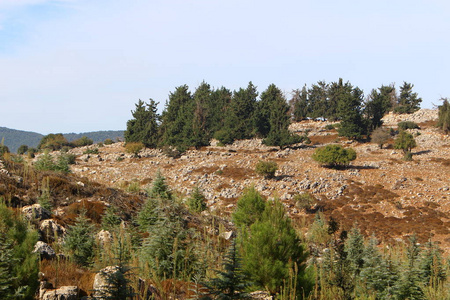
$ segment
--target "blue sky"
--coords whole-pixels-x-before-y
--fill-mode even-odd
[[[273,82],[284,91],[289,99],[291,90],[323,80],[328,82],[335,81],[340,77],[363,89],[366,95],[373,89],[385,84],[396,83],[397,88],[405,81],[414,83],[414,89],[423,100],[422,107],[431,108],[443,97],[450,97],[450,2],[442,0],[379,0],[375,1],[331,0],[299,1],[185,0],[0,0],[0,126],[42,133],[77,132],[124,129],[136,102],[153,98],[162,108],[170,92],[180,85],[187,84],[193,91],[203,80],[217,88],[224,86],[232,90],[244,87],[251,81],[262,91]]]

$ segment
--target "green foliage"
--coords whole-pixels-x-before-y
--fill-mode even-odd
[[[422,99],[418,97],[418,93],[412,92],[414,85],[410,83],[404,82],[402,86],[400,88],[400,94],[398,100],[398,106],[393,110],[397,113],[406,114],[410,114],[420,109],[420,104],[422,101]]]
[[[0,201],[0,299],[34,299],[34,295],[38,283],[37,279],[38,271],[38,258],[36,254],[32,253],[34,246],[38,239],[38,235],[37,231],[29,227],[28,222],[23,219],[21,215],[14,213],[11,209],[7,207],[3,201]]]
[[[99,149],[96,147],[94,148],[88,148],[82,153],[85,154],[97,154],[99,153]]]
[[[139,152],[144,148],[144,144],[140,142],[128,142],[130,143],[126,143],[125,148],[126,152],[134,155],[134,157],[139,157]]]
[[[188,199],[187,203],[190,210],[198,213],[203,211],[207,209],[205,196],[203,195],[198,186],[196,186]]]
[[[371,134],[371,142],[375,143],[379,145],[380,149],[382,149],[384,143],[385,144],[387,142],[390,137],[390,133],[388,130],[381,127],[377,127]]]
[[[103,229],[112,232],[117,231],[118,228],[121,223],[121,218],[120,218],[118,209],[115,206],[111,205],[106,208],[104,213],[102,217],[102,222],[101,224]]]
[[[93,140],[87,137],[88,136],[84,136],[80,138],[73,141],[72,140],[72,145],[76,146],[74,147],[79,147],[88,146],[93,144]]]
[[[317,149],[312,156],[313,159],[323,165],[330,167],[339,167],[346,166],[352,161],[356,159],[356,152],[351,148],[345,148],[340,145],[331,144]]]
[[[397,124],[399,130],[416,129],[420,129],[418,125],[414,122],[410,121],[402,121]]]
[[[309,111],[308,110],[308,92],[305,84],[305,86],[300,90],[298,89],[293,91],[293,95],[290,101],[289,102],[294,121],[298,122],[304,119],[308,116]]]
[[[275,178],[274,177],[275,173],[278,168],[278,166],[276,162],[270,161],[261,161],[261,160],[256,164],[255,171],[256,173],[263,176],[267,179]]]
[[[235,210],[232,216],[233,221],[237,227],[241,228],[250,226],[258,220],[260,219],[265,209],[265,200],[257,190],[252,186],[244,191],[243,195],[238,199]]]
[[[26,145],[23,145],[19,146],[19,147],[17,151],[17,154],[21,155],[25,154],[28,150],[28,146]]]
[[[403,150],[406,159],[411,156],[411,150],[417,146],[416,142],[412,134],[409,133],[405,131],[400,131],[400,132],[397,138],[395,139],[394,144],[394,148]]]
[[[214,298],[220,300],[243,299],[249,298],[249,295],[245,292],[249,284],[247,277],[242,270],[242,259],[239,255],[235,240],[234,239],[224,259],[223,266],[223,271],[216,271],[218,276],[206,283],[210,293],[216,297]]]
[[[450,105],[449,100],[448,98],[444,98],[440,100],[444,101],[442,105],[438,106],[438,121],[437,126],[440,128],[447,134],[450,132]]]
[[[43,137],[40,142],[38,146],[38,149],[42,150],[47,149],[53,151],[61,149],[64,146],[69,146],[69,144],[67,140],[62,133],[57,133],[59,134],[49,134]]]
[[[47,150],[44,154],[42,154],[34,164],[34,166],[36,170],[45,171],[55,171],[59,172],[68,173],[70,172],[69,163],[72,159],[73,158],[69,155],[62,154],[57,157],[56,163],[50,154],[49,154]]]
[[[82,266],[91,266],[94,255],[95,238],[94,237],[94,228],[89,219],[85,216],[85,212],[82,212],[76,219],[75,224],[68,227],[67,233],[64,240],[64,247],[66,252],[73,261],[78,264]]]
[[[370,132],[382,125],[382,119],[385,114],[392,109],[393,105],[397,103],[396,94],[394,85],[384,86],[383,84],[378,90],[378,91],[374,89],[370,94],[367,101],[365,102],[363,111],[365,116],[368,121],[368,131]]]
[[[139,142],[150,148],[154,148],[158,145],[159,141],[159,126],[158,124],[160,116],[157,113],[157,107],[158,103],[151,99],[150,98],[149,103],[145,103],[142,101],[140,99],[136,105],[136,109],[132,113],[133,118],[127,122],[127,129],[124,134],[125,141],[128,143],[135,143]]]
[[[257,100],[258,92],[252,82],[249,82],[247,88],[241,88],[233,93],[231,100],[224,113],[224,126],[216,131],[214,137],[219,140],[223,144],[232,144],[234,140],[245,139],[253,137],[255,129],[255,115],[257,104]]]
[[[46,209],[51,212],[53,208],[53,205],[51,199],[51,193],[49,185],[49,177],[45,177],[42,181],[41,188],[41,195],[38,199],[38,203],[42,206],[41,207]]]
[[[105,144],[103,145],[110,145],[114,143],[114,141],[112,139],[108,138],[106,139],[105,139],[103,143]]]
[[[149,192],[149,197],[152,198],[159,198],[169,200],[173,200],[173,195],[170,189],[166,183],[165,178],[160,171],[159,169],[156,174],[156,176],[153,182],[151,190]]]
[[[243,261],[243,269],[249,276],[251,281],[256,285],[267,290],[272,294],[280,292],[284,282],[288,281],[290,274],[289,270],[294,266],[298,267],[297,288],[301,290],[306,288],[306,283],[302,281],[305,271],[305,262],[307,255],[291,223],[291,221],[285,214],[283,206],[277,199],[272,204],[267,206],[262,215],[261,219],[257,221],[250,226],[249,230],[244,231],[242,235]]]
[[[293,199],[296,206],[297,207],[301,209],[310,209],[313,204],[317,203],[317,199],[313,198],[315,197],[309,193],[305,192],[304,193],[296,194]]]
[[[9,148],[6,146],[2,144],[0,144],[0,157],[2,157],[5,155],[3,154],[10,153]]]

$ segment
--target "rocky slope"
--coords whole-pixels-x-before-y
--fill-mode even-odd
[[[352,142],[338,137],[335,130],[325,130],[326,122],[307,121],[291,125],[292,131],[300,133],[308,129],[312,144],[284,150],[265,146],[258,139],[238,141],[232,145],[221,147],[214,143],[199,150],[190,150],[178,159],[168,157],[159,150],[147,149],[140,153],[140,158],[133,158],[131,154],[126,154],[122,143],[101,147],[98,154],[83,154],[85,147],[71,150],[78,156],[76,165],[72,167],[72,173],[109,186],[125,188],[133,182],[143,188],[149,187],[157,169],[161,171],[173,189],[183,196],[188,195],[197,184],[206,196],[210,210],[216,214],[228,214],[233,210],[237,199],[245,188],[252,185],[268,198],[279,197],[285,204],[291,217],[301,224],[311,221],[316,210],[321,209],[327,217],[333,217],[347,230],[356,221],[366,234],[375,233],[380,239],[388,241],[403,241],[407,235],[417,233],[422,241],[432,238],[446,246],[450,246],[450,139],[433,126],[437,117],[437,110],[421,110],[411,115],[398,115],[390,114],[385,117],[385,126],[395,127],[399,121],[410,120],[419,124],[422,129],[411,131],[415,134],[418,147],[413,150],[413,162],[403,162],[401,151],[393,150],[392,143],[382,150],[376,144]],[[323,168],[310,158],[317,147],[335,142],[354,148],[359,156],[348,169],[340,170]],[[259,160],[276,161],[279,167],[275,179],[267,180],[255,174],[254,167]],[[306,211],[297,205],[295,194],[309,192],[318,200]]]

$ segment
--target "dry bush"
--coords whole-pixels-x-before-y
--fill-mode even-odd
[[[86,296],[92,292],[95,274],[91,271],[81,268],[80,268],[74,263],[69,260],[63,259],[56,259],[52,260],[44,260],[41,262],[40,271],[45,274],[45,278],[52,284],[54,288],[58,288],[62,286],[77,286],[80,290],[79,297]]]

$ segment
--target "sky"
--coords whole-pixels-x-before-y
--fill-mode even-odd
[[[257,0],[0,0],[0,126],[45,134],[95,131],[100,130],[124,130],[139,99],[146,101],[151,98],[158,102],[161,112],[169,95],[176,87],[187,84],[192,92],[203,80],[215,88],[225,87],[233,91],[245,86],[251,81],[257,86],[260,93],[273,83],[279,87],[289,100],[292,90],[324,80],[329,83],[341,78],[362,89],[367,96],[372,89],[393,83],[398,87],[405,81],[414,84],[414,90],[423,99],[422,108],[432,108],[440,104],[440,97],[450,97],[450,0],[382,0],[372,1],[350,0]]]

